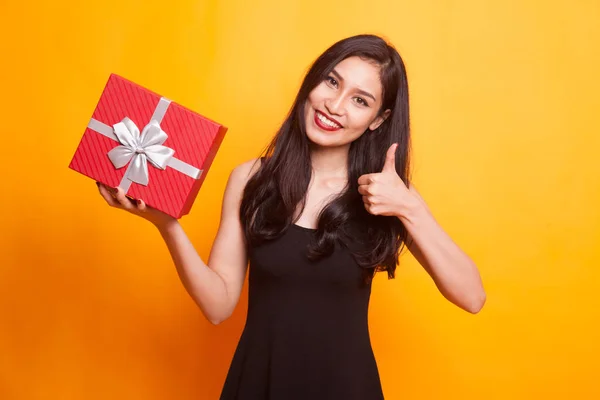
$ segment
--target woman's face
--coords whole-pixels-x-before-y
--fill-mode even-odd
[[[304,110],[307,136],[315,144],[327,147],[346,145],[357,139],[368,129],[375,130],[389,114],[389,110],[384,111],[383,115],[378,115],[382,102],[382,89],[380,79],[380,67],[372,61],[367,61],[357,57],[350,57],[337,64],[331,73],[314,89],[310,93],[306,102]]]

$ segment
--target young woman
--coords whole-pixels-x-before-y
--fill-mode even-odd
[[[127,210],[154,223],[165,240],[183,284],[208,320],[217,325],[229,317],[238,302],[249,262],[249,299],[247,320],[221,394],[221,400],[378,399],[384,398],[368,332],[368,308],[372,278],[377,270],[393,277],[401,250],[405,244],[448,300],[470,313],[477,313],[484,304],[485,294],[476,265],[437,224],[428,207],[409,180],[409,102],[407,78],[403,62],[397,51],[378,36],[360,35],[336,42],[315,61],[303,82],[288,117],[261,158],[243,163],[232,171],[225,190],[220,226],[207,264],[201,260],[178,221],[138,201],[135,205],[120,190],[99,185],[100,192],[109,205]]]

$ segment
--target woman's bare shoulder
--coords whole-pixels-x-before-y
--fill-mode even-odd
[[[255,158],[244,162],[238,165],[232,170],[230,179],[240,185],[244,187],[247,182],[261,166],[261,158]]]

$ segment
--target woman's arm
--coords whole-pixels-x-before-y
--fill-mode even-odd
[[[396,142],[388,148],[382,172],[361,175],[358,180],[358,191],[362,196],[365,208],[370,214],[396,217],[400,219],[408,231],[407,247],[433,279],[440,292],[451,302],[469,312],[476,313],[483,307],[486,297],[478,270],[473,261],[459,248],[439,225],[434,218],[422,197],[412,185],[408,187],[397,173],[395,162]]]
[[[158,228],[167,245],[183,285],[210,322],[216,325],[227,319],[233,312],[240,297],[247,269],[247,258],[243,230],[239,217],[239,209],[244,188],[251,173],[254,160],[237,167],[232,171],[225,190],[219,228],[208,259],[208,264],[204,263],[199,256],[180,225],[176,220]]]
[[[204,316],[213,324],[219,324],[230,316],[237,305],[245,278],[248,262],[243,231],[239,217],[239,209],[244,188],[248,179],[255,170],[255,159],[235,167],[230,176],[225,190],[219,228],[207,264],[201,259],[182,227],[177,220],[157,210],[147,207],[142,203],[136,208],[120,189],[115,192],[103,185],[99,185],[100,192],[111,206],[123,209],[147,219],[157,227],[168,248],[180,279],[186,290],[201,310]],[[116,196],[110,196],[112,191]]]
[[[461,249],[442,228],[434,218],[425,202],[416,189],[411,184],[409,191],[419,200],[406,207],[403,207],[401,212],[397,215],[407,229],[409,235],[407,246],[415,258],[429,274],[444,297],[459,307],[471,313],[478,313],[485,303],[486,297],[478,269],[473,261]]]

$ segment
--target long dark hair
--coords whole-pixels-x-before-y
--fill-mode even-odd
[[[409,184],[409,154],[410,148],[409,97],[406,70],[402,59],[396,50],[382,38],[372,35],[358,35],[341,40],[333,45],[317,58],[304,78],[298,94],[288,115],[272,141],[264,151],[261,166],[249,180],[244,190],[240,211],[240,218],[242,222],[248,247],[255,246],[278,237],[295,222],[294,215],[300,206],[299,217],[305,208],[306,195],[312,172],[309,140],[306,135],[304,106],[310,92],[327,77],[336,65],[348,57],[355,56],[377,63],[380,67],[380,77],[383,90],[383,99],[380,114],[388,109],[392,112],[376,130],[366,132],[350,144],[348,160],[348,182],[344,190],[320,211],[317,232],[307,250],[308,259],[314,260],[328,256],[338,243],[349,248],[358,264],[365,269],[367,279],[371,279],[375,271],[387,271],[388,278],[393,278],[401,250],[407,238],[407,231],[398,217],[374,216],[365,210],[361,196],[358,192],[358,178],[363,174],[380,172],[384,165],[386,150],[394,143],[398,143],[396,154],[396,171],[405,184]]]

